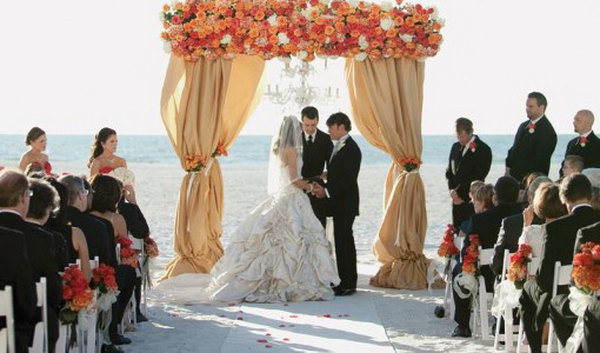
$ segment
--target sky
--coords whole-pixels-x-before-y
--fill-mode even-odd
[[[33,126],[39,125],[50,134],[93,134],[106,125],[123,134],[165,134],[159,113],[160,94],[169,57],[162,49],[158,13],[164,0],[112,0],[96,1],[66,0],[55,2],[34,0],[18,3],[18,11],[0,21],[0,32],[4,33],[0,61],[0,105],[2,109],[0,134],[25,134]],[[477,134],[513,134],[524,117],[526,94],[535,90],[545,93],[549,102],[547,114],[558,133],[572,133],[572,118],[578,109],[590,109],[600,116],[600,94],[597,86],[600,80],[597,15],[600,11],[600,3],[590,0],[557,1],[553,0],[422,0],[421,5],[436,5],[447,24],[442,32],[445,39],[439,54],[427,60],[423,115],[423,134],[452,134],[454,119],[463,116],[473,119]],[[343,58],[326,63],[318,60],[312,63],[318,73],[310,81],[317,87],[339,89],[341,98],[329,104],[317,103],[323,117],[338,110],[350,113],[343,71]],[[242,131],[243,134],[270,134],[283,114],[299,114],[295,109],[283,109],[264,98]],[[275,60],[267,63],[267,83],[287,85],[280,81],[281,62]]]

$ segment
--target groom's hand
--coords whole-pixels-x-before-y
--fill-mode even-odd
[[[313,183],[313,190],[312,194],[316,197],[319,198],[325,198],[326,195],[323,186],[317,183]]]

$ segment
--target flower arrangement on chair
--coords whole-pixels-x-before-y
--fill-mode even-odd
[[[510,265],[507,271],[507,276],[509,281],[513,282],[516,289],[522,289],[524,284],[527,279],[528,270],[526,265],[531,261],[530,256],[532,253],[532,246],[525,244],[521,244],[517,252],[510,257]]]
[[[65,304],[59,313],[59,318],[60,322],[70,326],[71,330],[69,342],[69,347],[73,346],[77,340],[77,334],[76,325],[86,317],[81,315],[88,309],[91,310],[94,300],[94,293],[84,275],[77,265],[70,265],[64,272],[62,276],[63,282],[63,297]]]
[[[588,295],[600,291],[600,244],[596,244],[592,242],[588,242],[581,245],[581,252],[576,254],[573,261],[573,266],[572,277],[575,283],[575,286],[582,292]]]
[[[136,269],[139,265],[136,252],[131,246],[133,242],[129,238],[123,237],[117,237],[117,244],[121,244],[120,253],[120,258],[121,264],[130,266]]]

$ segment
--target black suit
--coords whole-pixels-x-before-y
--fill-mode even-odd
[[[583,353],[593,353],[597,351],[600,346],[600,335],[597,333],[600,332],[600,300],[596,300],[588,306],[584,314],[584,338],[582,342],[581,348],[583,351]]]
[[[541,337],[543,326],[548,317],[549,305],[552,295],[552,289],[554,274],[554,266],[556,261],[560,261],[562,265],[568,265],[572,263],[574,246],[578,230],[594,223],[600,221],[600,215],[589,206],[582,206],[577,208],[571,213],[547,224],[544,240],[544,248],[540,260],[540,267],[537,272],[535,280],[528,280],[525,284],[520,300],[521,306],[521,315],[524,322],[526,334],[531,348],[534,353],[541,352]],[[568,291],[562,286],[558,288],[558,293],[562,294]]]
[[[550,301],[549,315],[554,325],[557,336],[564,347],[565,344],[572,333],[578,317],[569,308],[570,301],[567,294],[559,294]],[[596,244],[600,244],[600,221],[590,226],[580,229],[577,234],[577,238],[575,243],[574,254],[580,252],[580,245],[586,242],[593,242]],[[596,347],[600,347],[600,344]]]
[[[340,287],[344,289],[356,289],[357,276],[356,259],[356,251],[352,228],[355,217],[359,215],[359,192],[357,180],[361,162],[361,153],[360,149],[354,140],[349,135],[344,143],[343,147],[338,147],[338,151],[332,157],[329,165],[326,189],[328,196],[329,215],[333,215],[336,256],[338,271],[341,280]]]
[[[480,245],[483,249],[488,249],[493,247],[496,241],[502,220],[507,217],[521,212],[520,206],[515,203],[511,204],[502,204],[490,210],[481,213],[475,214],[471,217],[472,221],[472,229],[471,234],[478,234]],[[460,298],[454,290],[453,285],[455,307],[456,307],[454,320],[461,327],[465,328],[469,327],[471,302],[471,298],[465,299]],[[494,275],[489,266],[483,266],[480,270],[481,275],[483,276],[486,284],[486,290],[493,293]],[[453,278],[462,272],[462,263],[458,263],[453,270]],[[467,235],[463,244],[462,254],[471,243],[468,235]]]
[[[548,176],[550,167],[552,153],[554,152],[557,141],[557,136],[552,125],[545,115],[537,123],[533,133],[529,132],[529,120],[522,123],[519,127],[514,140],[513,146],[509,149],[506,161],[506,167],[510,169],[510,174],[521,183],[525,175],[534,172],[540,172]]]
[[[474,153],[470,146],[465,146],[466,150],[463,156],[463,146],[458,142],[454,143],[450,152],[448,166],[446,172],[446,177],[449,190],[455,190],[464,203],[459,205],[453,205],[453,226],[458,227],[473,214],[473,209],[469,202],[469,193],[471,182],[477,180],[484,181],[489,172],[492,160],[492,153],[490,147],[486,144],[476,135],[474,142],[476,145]]]
[[[114,247],[109,249],[110,240],[105,225],[92,216],[82,212],[78,209],[69,205],[67,208],[67,217],[72,226],[80,228],[84,234],[87,243],[90,260],[97,256],[98,256],[101,263],[113,266],[114,264],[111,259],[111,254],[114,254]]]
[[[39,281],[41,277],[45,277],[47,285],[47,300],[48,308],[47,312],[48,322],[48,338],[50,347],[54,347],[58,337],[58,313],[62,299],[62,280],[58,273],[58,266],[56,258],[53,235],[45,230],[41,226],[27,222],[17,214],[6,212],[0,212],[0,226],[20,231],[24,234],[25,246],[32,272],[35,281]],[[39,318],[41,321],[41,312]]]
[[[16,344],[17,352],[22,353],[28,352],[29,341],[33,335],[37,298],[35,287],[35,282],[27,255],[24,236],[21,232],[2,227],[0,227],[0,289],[3,289],[7,286],[11,286],[13,294],[13,307]],[[6,321],[4,317],[0,317],[0,329],[6,327]]]
[[[507,217],[502,220],[502,223],[494,249],[494,254],[492,266],[491,265],[492,270],[496,276],[500,275],[502,271],[503,265],[504,250],[508,249],[511,254],[517,251],[519,246],[518,241],[522,233],[524,221],[522,212],[514,215]],[[540,225],[544,222],[535,215],[532,224]]]
[[[317,181],[322,184],[321,176],[325,167],[328,163],[333,149],[333,145],[329,135],[317,129],[315,134],[314,141],[310,141],[310,136],[308,142],[304,133],[302,134],[303,144],[303,164],[301,172],[303,178],[307,180]],[[311,205],[316,216],[324,227],[326,226],[327,208],[326,200],[319,199],[309,194]]]
[[[569,141],[566,150],[565,154],[565,158],[569,155],[576,155],[581,156],[584,160],[584,168],[600,168],[600,139],[592,132],[588,135],[587,140],[588,140],[585,146],[581,146],[580,141],[580,137],[576,137]],[[563,176],[562,167],[564,159],[558,174],[562,177]]]

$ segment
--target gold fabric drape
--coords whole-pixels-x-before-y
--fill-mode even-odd
[[[351,104],[356,125],[364,137],[373,145],[389,154],[393,161],[388,171],[385,187],[384,202],[384,216],[373,246],[374,255],[383,264],[376,275],[370,279],[373,286],[406,289],[422,289],[428,287],[426,278],[428,261],[422,253],[427,226],[424,186],[418,170],[410,172],[405,171],[399,161],[405,158],[415,157],[420,159],[422,151],[421,120],[423,98],[424,64],[407,58],[394,59],[390,58],[373,62],[366,60],[361,62],[351,59],[346,60],[346,72]]]
[[[184,170],[186,155],[197,155],[210,157],[220,143],[228,150],[260,99],[259,84],[264,68],[264,60],[256,56],[238,56],[233,59],[206,60],[202,58],[195,62],[187,62],[181,57],[171,56],[162,92],[161,103],[161,116],[172,145]],[[181,184],[174,229],[174,248],[177,255],[167,266],[167,270],[163,278],[168,278],[184,273],[207,273],[224,252],[220,239],[222,232],[221,224],[223,213],[223,188],[221,170],[217,159],[208,158],[207,167],[199,172],[186,173]]]

